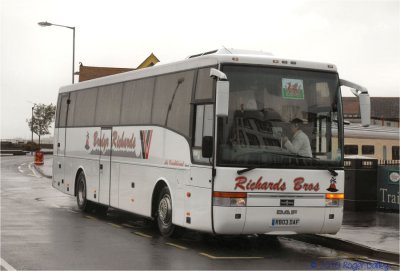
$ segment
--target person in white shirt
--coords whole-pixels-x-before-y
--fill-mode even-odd
[[[283,138],[283,143],[285,148],[290,152],[301,156],[308,157],[312,157],[312,153],[309,139],[307,135],[301,130],[301,126],[304,122],[300,119],[296,118],[291,121],[291,125],[290,127],[293,134],[291,141],[286,137]]]

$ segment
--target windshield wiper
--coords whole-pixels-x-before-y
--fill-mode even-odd
[[[327,168],[327,169],[331,174],[334,178],[335,177],[339,175],[338,174],[335,170],[331,168]]]
[[[304,156],[297,154],[282,154],[283,156],[287,156],[294,157],[310,159],[314,161],[317,161],[321,159],[319,159],[314,157],[310,157]],[[325,168],[331,173],[331,175],[335,177],[338,176],[338,173],[333,169],[329,167]]]
[[[277,155],[291,157],[301,158],[310,159],[314,161],[319,161],[320,159],[314,157],[310,157],[304,156],[297,154],[290,154],[278,153],[268,152],[264,151],[263,153],[265,153]],[[250,167],[240,170],[237,171],[237,174],[240,175],[244,173],[255,169],[259,167],[253,166],[251,167]],[[328,167],[326,168],[331,174],[331,175],[335,177],[339,175],[338,174],[334,169]]]

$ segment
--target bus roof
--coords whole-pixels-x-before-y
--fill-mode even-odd
[[[170,73],[193,69],[202,67],[213,66],[224,63],[245,64],[263,65],[270,66],[293,68],[319,70],[333,72],[337,72],[336,66],[332,64],[300,60],[296,60],[278,57],[271,54],[260,51],[255,51],[231,49],[222,48],[224,49],[207,52],[191,56],[183,60],[164,64],[158,64],[154,66],[146,68],[99,78],[61,87],[60,92],[66,92],[113,84],[127,81]]]

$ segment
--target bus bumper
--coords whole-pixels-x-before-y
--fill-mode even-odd
[[[341,226],[343,215],[343,207],[294,207],[290,208],[282,207],[228,207],[214,206],[214,213],[213,218],[214,230],[216,234],[298,234],[307,233],[318,234],[322,233],[329,234],[334,234],[338,232]]]

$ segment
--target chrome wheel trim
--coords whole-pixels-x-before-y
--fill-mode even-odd
[[[171,199],[169,195],[165,194],[161,200],[160,199],[158,213],[159,219],[162,224],[166,226],[170,225],[172,218],[172,206]]]

